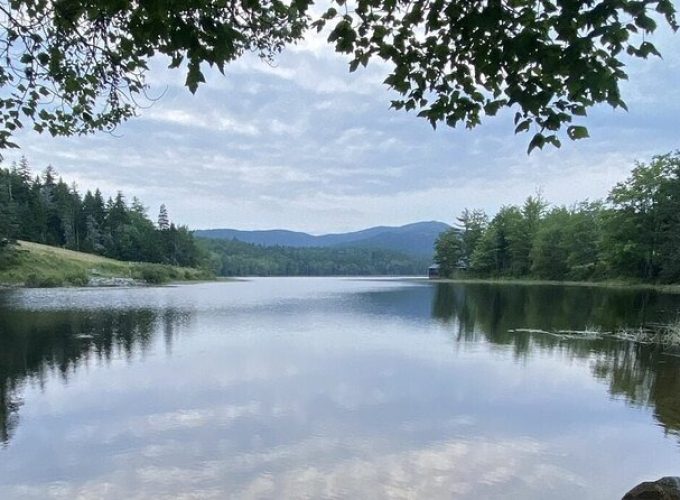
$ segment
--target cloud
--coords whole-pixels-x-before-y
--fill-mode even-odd
[[[325,42],[325,34],[316,34],[284,51],[272,66],[249,54],[227,68],[226,77],[215,70],[206,70],[207,83],[193,96],[185,89],[183,71],[166,69],[167,60],[154,59],[149,79],[151,96],[160,96],[114,133],[72,138],[51,138],[24,131],[18,135],[24,150],[6,154],[9,162],[24,153],[39,170],[51,163],[68,180],[75,180],[83,190],[101,186],[108,196],[120,189],[152,206],[167,204],[175,221],[192,227],[287,228],[319,232],[357,229],[372,225],[439,219],[450,222],[463,207],[481,207],[492,213],[505,203],[519,203],[541,186],[551,202],[569,204],[585,198],[602,198],[614,183],[625,178],[635,160],[676,149],[680,110],[676,80],[680,56],[674,49],[675,36],[662,31],[655,41],[665,58],[628,62],[629,81],[621,89],[631,111],[613,111],[605,106],[595,107],[585,121],[593,138],[526,156],[529,136],[512,134],[512,112],[501,113],[473,130],[440,128],[435,131],[414,113],[389,110],[390,93],[382,83],[389,66],[377,62],[350,74],[345,56],[336,54]]]
[[[236,498],[432,498],[468,498],[474,493],[477,498],[500,493],[511,497],[532,496],[537,492],[579,491],[585,489],[584,479],[558,465],[548,462],[545,445],[527,438],[470,441],[458,439],[402,451],[385,451],[386,443],[344,442],[322,438],[310,438],[301,442],[262,453],[229,457],[222,461],[204,461],[190,468],[156,465],[151,460],[131,474],[116,471],[91,481],[54,483],[44,486],[17,486],[10,493],[21,493],[27,497],[74,498],[147,498],[151,496],[163,498],[171,494],[173,498],[222,498],[227,490]],[[358,457],[329,464],[308,460],[313,456],[321,456],[344,447],[350,447]],[[244,476],[242,472],[255,468],[273,471],[253,476]],[[179,449],[166,449],[160,452],[180,453]],[[153,453],[142,453],[150,459]]]

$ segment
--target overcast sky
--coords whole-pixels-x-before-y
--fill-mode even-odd
[[[501,113],[472,131],[442,127],[435,131],[413,112],[388,110],[390,99],[395,97],[382,84],[386,69],[377,63],[350,75],[346,57],[334,54],[318,37],[286,51],[273,67],[249,55],[229,67],[225,78],[216,71],[206,74],[208,81],[193,97],[183,85],[184,74],[156,61],[149,77],[150,95],[162,97],[112,134],[102,133],[89,137],[55,139],[24,132],[18,138],[23,150],[6,154],[6,164],[24,154],[35,169],[52,164],[68,182],[76,181],[81,190],[99,187],[108,195],[122,189],[128,198],[141,197],[154,220],[161,202],[167,204],[172,220],[195,229],[225,227],[244,229],[286,228],[318,233],[359,229],[375,225],[398,225],[423,220],[440,220],[451,223],[462,208],[482,208],[493,214],[502,204],[519,203],[539,188],[552,203],[565,204],[604,197],[611,186],[626,177],[635,161],[680,148],[680,38],[666,31],[653,39],[665,57],[629,65],[630,80],[622,87],[630,112],[598,108],[586,119],[592,138],[526,155],[530,135],[513,135],[512,113]]]

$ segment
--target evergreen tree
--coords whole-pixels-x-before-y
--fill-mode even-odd
[[[139,199],[134,197],[129,207],[122,192],[117,193],[116,197],[105,203],[100,190],[88,191],[81,197],[75,184],[69,185],[60,178],[54,168],[49,165],[42,175],[32,178],[28,162],[23,157],[18,164],[14,164],[8,169],[0,169],[0,240],[17,238],[110,256],[118,259],[187,265],[197,265],[201,257],[191,233],[184,227],[177,227],[169,223],[164,231],[157,229],[147,215],[146,209]]]
[[[50,165],[44,171],[40,193],[46,221],[43,233],[43,243],[59,246],[63,245],[64,241],[64,234],[60,212],[57,202],[58,195],[63,193],[57,193],[56,172],[54,168]]]
[[[22,182],[22,183],[26,184],[30,183],[31,176],[29,163],[26,157],[22,156],[19,161],[18,165],[17,170],[18,175]]]
[[[17,217],[21,222],[18,228],[18,238],[25,240],[34,240],[39,237],[39,231],[37,226],[40,222],[35,219],[38,213],[35,209],[39,200],[34,198],[31,188],[31,182],[32,182],[29,164],[26,158],[22,156],[18,164],[13,166],[12,171],[12,192],[17,205]]]
[[[165,204],[162,204],[160,207],[158,219],[158,226],[159,230],[164,231],[170,229],[170,223],[168,213]]]
[[[89,189],[83,198],[82,205],[82,218],[84,229],[83,228],[82,247],[85,251],[99,253],[104,250],[102,228],[105,216],[103,200],[98,189],[94,196]]]
[[[0,172],[0,244],[3,248],[8,241],[12,241],[16,238],[18,226],[16,203],[13,198],[11,188],[11,181],[9,172],[5,171]]]
[[[91,213],[98,225],[101,227],[105,224],[106,218],[106,206],[101,192],[99,189],[95,189],[94,198],[92,206],[92,211]]]
[[[30,190],[29,205],[28,209],[31,215],[32,228],[26,230],[31,232],[25,236],[27,240],[33,241],[41,243],[46,243],[47,224],[47,207],[43,195],[42,183],[40,177],[36,176],[31,186]]]

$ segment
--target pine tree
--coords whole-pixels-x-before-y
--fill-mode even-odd
[[[18,225],[16,218],[16,205],[12,197],[10,177],[8,171],[0,171],[0,245],[4,245],[5,240],[15,240]]]
[[[170,223],[168,213],[165,204],[160,205],[160,210],[158,218],[158,227],[160,231],[165,231],[170,229]]]
[[[141,200],[139,200],[136,196],[132,198],[132,202],[130,207],[130,211],[140,217],[146,217],[147,208],[144,206]]]
[[[29,165],[27,160],[25,156],[21,156],[17,169],[18,174],[22,180],[25,184],[29,184],[31,179],[31,174]]]
[[[44,244],[60,246],[64,244],[64,233],[60,209],[64,196],[64,187],[67,193],[68,188],[61,179],[57,182],[57,174],[55,170],[52,166],[48,166],[45,170],[43,176],[43,183],[41,187],[41,196],[46,218],[46,223],[44,229]]]
[[[87,191],[82,197],[75,184],[68,185],[50,165],[43,174],[32,177],[27,159],[23,158],[18,162],[12,164],[10,168],[0,168],[0,247],[0,260],[7,262],[11,242],[18,239],[100,254],[124,260],[192,265],[197,265],[199,259],[196,245],[190,232],[183,226],[177,227],[169,221],[166,206],[162,207],[159,222],[160,230],[149,217],[142,201],[136,198],[128,205],[122,192],[118,192],[115,198],[105,201],[100,190]]]
[[[114,234],[123,229],[121,228],[129,222],[128,208],[123,193],[119,191],[114,200],[109,200],[108,205],[108,210],[107,219],[110,230]]]

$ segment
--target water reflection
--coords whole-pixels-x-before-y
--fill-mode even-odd
[[[0,309],[0,442],[7,443],[18,423],[18,411],[22,404],[21,392],[27,383],[33,383],[43,387],[48,377],[58,377],[67,384],[70,376],[83,364],[109,362],[114,357],[121,357],[131,361],[134,355],[144,356],[155,334],[162,333],[167,350],[171,350],[178,325],[186,325],[190,317],[189,313],[171,309],[160,310],[147,309],[101,310],[87,311],[78,310],[34,311]]]
[[[680,297],[651,290],[607,289],[592,287],[527,286],[476,284],[464,285],[437,284],[432,309],[433,316],[454,328],[457,340],[473,341],[482,338],[494,344],[511,345],[517,358],[529,356],[536,350],[559,350],[572,358],[591,360],[592,375],[608,383],[610,395],[623,397],[632,405],[653,407],[655,416],[667,432],[680,435],[680,360],[676,349],[652,344],[640,344],[608,338],[566,340],[543,334],[520,333],[512,331],[519,328],[549,330],[582,330],[595,327],[601,331],[615,331],[620,328],[637,328],[650,323],[662,323],[676,320],[680,306]]]
[[[410,497],[437,498],[611,498],[649,475],[671,474],[678,458],[680,360],[658,347],[606,339],[564,340],[546,335],[508,332],[515,328],[580,329],[590,325],[609,330],[672,318],[680,304],[680,296],[585,288],[485,286],[332,280],[261,280],[245,283],[118,291],[0,292],[0,436],[7,446],[0,451],[0,498],[88,497],[117,498],[180,496],[258,498],[355,498]]]
[[[476,324],[485,333],[497,339],[510,329],[523,327],[549,330],[566,329],[581,330],[588,326],[595,326],[606,330],[643,325],[647,323],[671,320],[677,318],[680,296],[671,294],[664,294],[651,290],[642,290],[573,286],[537,286],[478,284],[437,284],[432,311],[433,316],[444,321],[455,319],[471,331]]]

